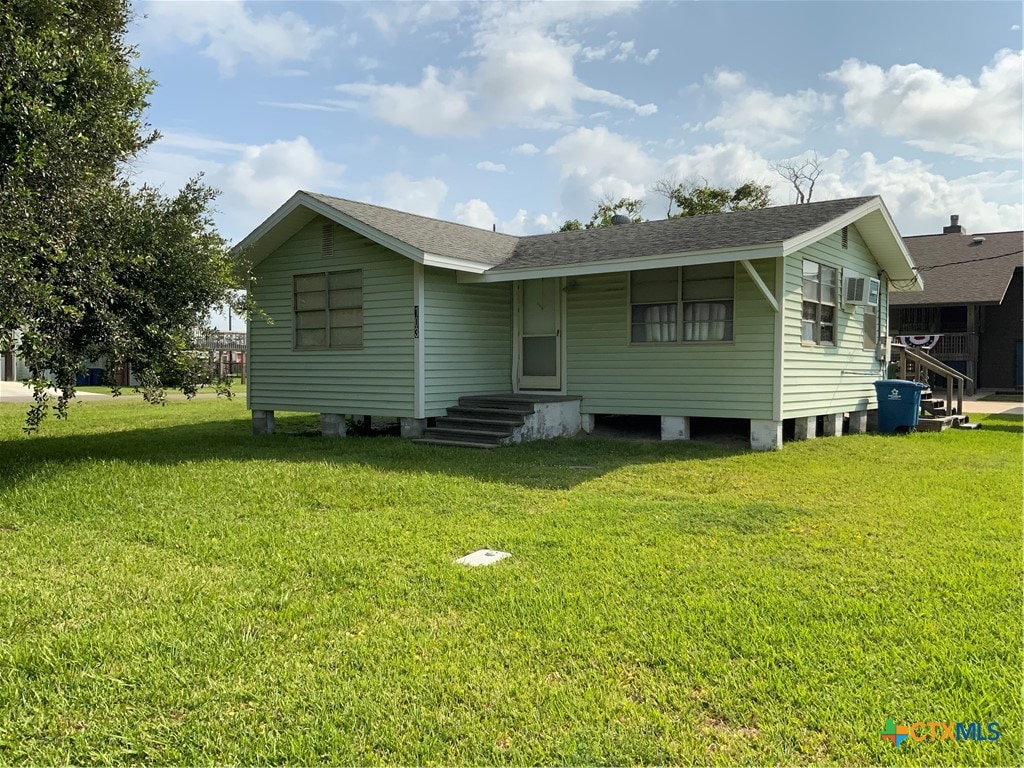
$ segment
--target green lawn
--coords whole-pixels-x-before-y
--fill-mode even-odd
[[[418,446],[392,438],[330,440],[308,436],[310,416],[278,417],[279,435],[252,438],[243,399],[171,402],[162,408],[124,399],[73,405],[69,422],[46,421],[41,436],[21,434],[24,406],[0,405],[0,764],[110,763],[373,764],[1020,764],[1022,743],[1021,418],[988,417],[981,431],[819,439],[761,455],[712,444],[563,440],[478,452]],[[878,736],[888,717],[905,726],[917,721],[999,721],[1002,739],[992,742],[908,741],[896,749]],[[451,559],[483,546],[509,550],[514,559],[487,569],[455,567]]]

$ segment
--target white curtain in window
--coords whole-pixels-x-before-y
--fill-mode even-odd
[[[646,342],[667,342],[675,340],[675,328],[674,305],[654,305],[647,307],[644,311],[644,316],[643,320],[646,327]]]
[[[720,303],[687,303],[684,307],[684,341],[720,341],[726,339],[726,322],[728,318],[727,305]]]

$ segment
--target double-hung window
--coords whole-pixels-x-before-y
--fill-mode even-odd
[[[637,271],[630,273],[631,328],[630,339],[632,343],[659,343],[729,341],[733,339],[734,268],[732,263]]]
[[[362,346],[362,270],[350,270],[335,272],[324,272],[294,276],[294,343],[296,349],[355,348]]]
[[[804,343],[830,346],[835,344],[835,312],[837,285],[837,269],[808,260],[804,260],[802,270],[803,281],[802,296],[802,339]]]

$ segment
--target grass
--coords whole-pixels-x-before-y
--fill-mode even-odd
[[[305,435],[314,418],[278,415],[278,435],[253,438],[242,401],[202,400],[151,407],[134,400],[76,404],[68,422],[47,422],[38,437],[21,434],[22,406],[0,406],[0,764],[112,763],[467,764],[1019,764],[1021,756],[1021,418],[986,417],[983,430],[893,437],[859,436],[788,444],[781,453],[757,454],[712,444],[561,440],[483,452],[436,449],[390,438],[329,440]],[[993,742],[906,742],[897,750],[878,737],[887,717],[902,725],[918,721],[999,721],[1003,738]],[[451,559],[483,546],[509,550],[515,557],[489,569],[456,568]]]

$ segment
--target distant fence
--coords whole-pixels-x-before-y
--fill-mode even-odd
[[[207,353],[210,373],[217,376],[238,376],[244,384],[247,352],[247,334],[243,332],[219,331],[194,339],[194,351]]]

